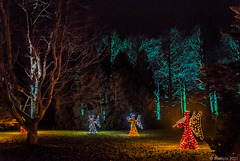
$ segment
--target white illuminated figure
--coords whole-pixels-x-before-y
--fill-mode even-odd
[[[98,133],[97,129],[95,125],[95,124],[100,128],[101,127],[100,123],[99,116],[95,119],[93,114],[92,117],[90,114],[89,116],[89,132],[88,133],[94,134]]]

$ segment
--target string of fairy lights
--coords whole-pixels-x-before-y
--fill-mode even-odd
[[[196,114],[195,115],[195,111],[194,111],[189,123],[190,127],[191,127],[194,134],[202,140],[204,139],[203,133],[202,131],[201,120],[202,112],[200,111]]]
[[[202,140],[203,140],[203,135],[201,123],[201,119],[202,113],[201,111],[196,114],[195,111],[193,113],[191,119],[190,116],[190,111],[186,111],[184,115],[186,116],[184,117],[176,122],[176,123],[173,127],[177,126],[179,128],[184,128],[184,133],[181,140],[180,145],[180,149],[199,149],[199,146],[197,141],[194,136],[194,134]]]

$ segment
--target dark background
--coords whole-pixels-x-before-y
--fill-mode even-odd
[[[115,30],[123,35],[129,34],[142,33],[146,34],[150,36],[154,36],[165,33],[165,31],[173,27],[177,27],[184,30],[190,30],[193,26],[198,25],[202,26],[204,28],[217,28],[221,30],[229,30],[231,24],[234,20],[234,14],[229,8],[229,6],[240,4],[238,0],[104,0],[99,1],[97,0],[92,0],[90,1],[85,1],[84,5],[89,5],[94,12],[99,16],[99,19],[103,25],[107,25],[110,30]]]

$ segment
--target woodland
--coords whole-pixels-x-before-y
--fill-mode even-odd
[[[185,111],[202,111],[202,127],[205,138],[203,144],[207,143],[217,156],[239,156],[240,151],[239,146],[240,140],[239,135],[240,103],[240,5],[225,6],[227,12],[231,12],[230,17],[226,22],[230,22],[227,29],[221,31],[221,26],[210,21],[217,19],[215,14],[222,10],[213,10],[212,14],[203,16],[201,23],[197,22],[190,25],[187,29],[180,25],[171,25],[157,32],[155,27],[151,32],[137,30],[135,31],[125,30],[116,23],[108,24],[101,18],[103,3],[99,7],[95,1],[81,3],[76,0],[61,0],[57,1],[39,0],[0,0],[0,111],[0,127],[1,131],[16,130],[21,126],[27,130],[27,144],[38,144],[38,129],[45,130],[88,130],[89,123],[88,121],[89,115],[95,115],[100,117],[101,127],[98,131],[119,130],[129,130],[128,116],[141,114],[143,127],[147,130],[160,129],[171,129],[177,120],[181,119]],[[211,0],[210,9],[216,4],[226,5],[225,1]],[[198,0],[193,2],[185,1],[183,5],[200,4]],[[156,25],[166,25],[161,23]],[[39,144],[45,142],[41,140]]]

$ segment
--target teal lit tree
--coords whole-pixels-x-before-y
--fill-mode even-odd
[[[165,57],[164,59],[164,54],[162,50],[162,39],[160,38],[155,38],[157,39],[152,38],[150,39],[146,39],[142,41],[142,46],[141,44],[140,50],[144,50],[146,52],[151,71],[152,69],[153,75],[153,76],[155,87],[154,94],[155,98],[156,112],[157,119],[160,120],[161,118],[160,109],[161,111],[161,103],[160,101],[162,96],[161,95],[162,91],[165,91],[166,93],[166,88],[165,88],[167,83],[166,80],[168,71],[167,70],[167,63]]]
[[[123,43],[119,36],[116,32],[113,32],[110,37],[110,44],[111,58],[111,62],[113,62],[118,54],[120,52],[118,51],[123,51]]]
[[[230,63],[235,61],[239,61],[240,59],[240,53],[239,40],[234,40],[230,38],[223,35],[222,34],[221,41],[221,46],[222,46],[221,50],[223,53],[221,59],[217,62],[224,63]]]
[[[156,38],[146,39],[142,41],[141,49],[142,49],[146,52],[149,64],[149,66],[153,72],[153,76],[155,87],[154,93],[155,97],[155,101],[157,116],[158,119],[160,119],[160,108],[161,104],[160,102],[161,98],[167,98],[170,105],[172,101],[173,105],[174,106],[180,102],[182,114],[186,111],[187,107],[187,101],[188,93],[200,90],[203,90],[203,87],[199,80],[201,76],[199,69],[202,65],[202,61],[200,33],[200,27],[195,27],[192,31],[191,35],[187,37],[182,35],[184,34],[175,28],[171,29],[169,35],[168,39]]]
[[[154,74],[155,89],[156,88],[154,91],[155,101],[155,103],[157,107],[156,116],[157,114],[157,120],[160,120],[161,118],[160,109],[161,111],[161,105],[160,98],[161,94],[160,96],[161,88],[161,83],[160,85],[161,81],[160,82],[161,78],[161,71],[157,70],[159,71],[155,71]]]
[[[221,63],[227,64],[238,61],[240,60],[239,53],[240,51],[239,44],[238,40],[235,40],[230,38],[223,35],[221,35],[221,38],[219,44],[220,47],[219,48],[217,51],[218,54],[219,52],[218,61],[216,62]],[[218,93],[214,90],[215,88],[215,86],[210,86],[210,91],[212,91],[209,95],[211,111],[215,114],[218,115]],[[238,88],[240,92],[240,85],[238,85]]]
[[[231,38],[227,37],[223,35],[222,36],[221,40],[222,46],[222,51],[224,52],[224,56],[223,54],[222,59],[219,60],[220,63],[230,63],[240,61],[240,51],[239,40],[235,40]],[[239,92],[237,93],[240,93],[240,84],[238,84],[238,90]]]
[[[143,36],[139,35],[134,35],[136,36],[130,36],[125,39],[124,38],[123,44],[123,48],[124,52],[126,52],[128,56],[129,61],[133,64],[137,64],[136,63],[138,52],[140,48],[142,39],[143,39]]]
[[[181,67],[184,64],[181,59],[182,58],[181,55],[183,52],[183,44],[182,46],[183,38],[182,33],[176,28],[172,28],[169,33],[169,36],[167,42],[167,47],[164,49],[166,53],[167,58],[168,72],[168,98],[169,106],[171,107],[176,105],[177,103],[177,99],[176,99],[178,95],[177,95],[180,88],[179,89],[179,85],[178,78],[179,80],[178,74],[180,69],[181,71]]]
[[[202,61],[201,50],[200,45],[201,47],[200,33],[200,29],[199,27],[195,27],[192,32],[191,36],[185,38],[182,43],[183,49],[182,53],[179,58],[181,63],[179,66],[178,73],[178,79],[179,89],[177,93],[178,96],[180,96],[182,114],[184,114],[187,109],[187,93],[191,91],[197,91],[202,90],[204,89],[200,81],[199,80],[201,76],[201,74],[199,70],[202,65]]]
[[[109,33],[111,34],[102,35],[102,37],[96,41],[95,45],[98,52],[104,49],[108,49],[110,53],[109,52],[110,57],[110,61],[113,63],[116,57],[120,51],[123,51],[124,46],[124,42],[120,39],[119,35],[118,35],[115,30],[114,32]]]

